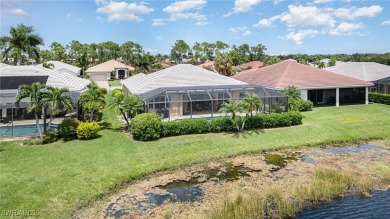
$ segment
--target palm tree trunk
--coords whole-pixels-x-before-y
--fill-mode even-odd
[[[51,115],[49,121],[48,125],[49,131],[51,129],[51,125],[53,120],[54,120],[54,117],[52,116]]]
[[[43,127],[43,131],[46,132],[47,128],[46,124],[47,118],[47,108],[45,107],[43,107],[43,120],[44,122]]]
[[[94,112],[91,108],[90,118],[90,122],[94,121],[93,120],[93,114]]]
[[[18,48],[17,55],[17,65],[21,65],[21,61],[22,57],[21,52],[22,54],[22,49],[20,48]]]
[[[122,115],[126,122],[128,126],[129,128],[130,126],[129,122],[126,116],[124,111],[121,110]]]
[[[35,112],[35,116],[37,129],[40,137],[42,140],[42,135],[39,124],[39,116],[37,112]]]

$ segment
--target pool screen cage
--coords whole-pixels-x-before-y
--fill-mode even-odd
[[[243,99],[247,93],[254,93],[258,95],[262,101],[262,107],[260,113],[288,112],[288,96],[281,94],[274,90],[254,85],[247,85],[211,86],[177,87],[168,87],[155,89],[145,93],[139,94],[143,99],[145,103],[145,112],[157,113],[164,119],[169,119],[167,120],[185,118],[212,117],[225,116],[224,114],[220,114],[219,111],[223,103],[233,100]]]

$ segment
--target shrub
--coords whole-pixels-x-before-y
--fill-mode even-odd
[[[307,111],[311,111],[313,107],[313,103],[311,101],[307,100],[308,101],[302,100],[300,100],[298,104],[298,110],[301,112]]]
[[[67,118],[68,119],[64,119],[58,126],[58,132],[60,136],[66,140],[68,140],[76,137],[77,135],[77,128],[79,125],[79,121],[75,119]]]
[[[236,129],[236,128],[232,122],[230,118],[226,117],[222,117],[224,118],[213,118],[210,122],[210,131],[213,132],[228,132],[235,131]]]
[[[23,140],[22,145],[28,146],[35,145],[39,145],[43,144],[43,140],[35,137],[31,137],[33,138],[30,138]]]
[[[161,136],[174,136],[188,134],[197,134],[209,132],[209,123],[207,119],[202,118],[200,119],[188,119],[180,120],[176,121],[164,122],[162,124]]]
[[[44,144],[47,144],[52,143],[58,140],[58,135],[56,131],[49,130],[49,131],[44,132],[43,141]]]
[[[390,94],[386,94],[376,93],[370,92],[369,95],[369,101],[372,102],[383,104],[390,105]]]
[[[107,94],[107,89],[105,88],[101,88],[100,86],[99,91],[105,95]]]
[[[140,114],[134,117],[131,121],[131,132],[134,138],[142,141],[146,141],[158,139],[160,138],[162,122],[161,123],[161,118],[159,115],[152,113],[143,113],[145,114]]]
[[[98,133],[100,130],[100,126],[95,122],[81,122],[77,128],[77,137],[80,139],[90,139],[98,137]]]

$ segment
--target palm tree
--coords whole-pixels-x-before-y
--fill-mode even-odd
[[[129,113],[129,115],[130,119],[134,118],[135,116],[144,111],[144,103],[141,97],[139,96],[135,96],[129,95],[124,99],[124,103],[123,103],[125,111]]]
[[[98,111],[104,108],[105,104],[105,99],[104,94],[95,82],[93,82],[87,86],[88,90],[81,94],[80,97],[80,101],[83,105],[83,107],[85,110],[90,112],[90,123],[91,121],[92,123],[93,119],[94,112]]]
[[[17,55],[15,61],[20,65],[22,58],[22,53],[26,53],[30,56],[34,56],[34,57],[38,63],[40,57],[38,45],[44,45],[43,39],[38,34],[34,33],[35,29],[31,26],[26,26],[23,24],[19,24],[16,28],[11,26],[10,31],[10,37],[4,36],[0,38],[0,42],[6,45],[6,49],[4,51],[5,54],[7,54],[11,51],[16,51]]]
[[[227,54],[219,54],[214,60],[215,64],[214,65],[216,70],[221,74],[227,76],[231,76],[235,74],[235,72],[233,68],[233,62],[229,55]]]
[[[61,112],[65,112],[73,110],[73,103],[71,98],[69,89],[65,88],[61,88],[47,87],[45,92],[43,94],[43,99],[42,97],[43,102],[48,108],[48,113],[50,116],[49,125],[49,129],[50,129],[54,116],[58,115]],[[46,127],[46,124],[44,124],[44,127]]]
[[[262,107],[262,102],[258,95],[254,93],[247,93],[245,96],[245,98],[241,100],[243,105],[243,107],[246,112],[250,112],[251,117],[253,117],[253,111],[255,111],[257,113]]]
[[[42,138],[42,134],[39,125],[39,113],[43,112],[42,111],[43,105],[42,97],[43,99],[43,89],[46,88],[46,85],[36,82],[29,85],[21,85],[18,87],[18,91],[17,95],[15,99],[14,105],[18,108],[20,107],[20,101],[23,99],[28,98],[29,102],[28,104],[27,111],[30,112],[34,111],[36,121],[36,125],[39,133],[40,138]]]
[[[123,117],[129,128],[130,124],[125,114],[124,101],[127,96],[120,90],[113,90],[111,94],[111,98],[108,99],[108,108],[110,109],[119,110],[119,111]]]
[[[297,109],[298,107],[299,101],[302,99],[300,90],[294,86],[288,86],[286,89],[281,91],[281,92],[289,97],[289,106],[291,110],[299,110]]]
[[[240,126],[239,128],[237,117],[237,113],[242,113],[243,111],[243,105],[241,101],[237,100],[230,100],[229,102],[225,102],[219,110],[220,113],[226,113],[226,115],[230,114],[230,119],[232,122],[236,127],[239,132],[240,130]]]
[[[42,67],[50,69],[53,69],[54,68],[54,64],[53,63],[49,63],[45,62],[43,64],[42,62]]]

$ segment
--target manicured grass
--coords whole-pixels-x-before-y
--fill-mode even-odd
[[[97,139],[86,141],[57,142],[52,144],[39,146],[21,146],[19,142],[1,142],[0,151],[0,210],[36,210],[39,217],[48,218],[57,218],[66,217],[79,207],[88,203],[110,192],[122,182],[141,177],[147,174],[196,162],[244,153],[278,149],[279,148],[353,141],[381,138],[390,139],[390,106],[375,104],[354,106],[318,108],[311,112],[304,113],[303,125],[299,126],[256,131],[239,134],[229,133],[193,135],[166,138],[151,142],[137,142],[129,139],[127,135],[118,129],[120,124],[116,115],[106,113],[104,119],[107,123],[111,123],[110,127],[100,132],[102,136]]]
[[[110,86],[122,86],[122,83],[121,85],[120,80],[109,80],[108,83]]]

